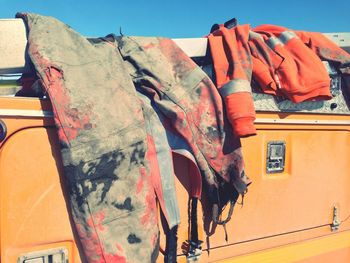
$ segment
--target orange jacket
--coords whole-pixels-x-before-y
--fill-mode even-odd
[[[216,85],[225,103],[228,118],[233,128],[234,133],[238,137],[245,137],[255,135],[256,131],[253,123],[255,119],[255,111],[250,87],[252,67],[248,42],[250,28],[248,25],[238,26],[231,29],[227,29],[221,24],[220,28],[208,36],[209,43],[215,71],[216,81]]]
[[[341,72],[347,75],[346,81],[350,84],[350,55],[320,33],[315,33],[300,31],[292,31],[283,27],[271,25],[262,25],[251,31],[249,25],[243,25],[228,29],[221,25],[218,29],[208,36],[211,54],[212,55],[217,86],[225,101],[229,119],[236,134],[241,137],[249,136],[255,134],[253,123],[255,116],[253,103],[250,91],[250,83],[252,75],[260,86],[264,93],[285,97],[296,103],[311,100],[324,100],[331,99],[329,75],[321,60],[326,60],[335,63]]]
[[[255,28],[254,32],[259,34],[249,40],[254,60],[258,60],[253,74],[258,81],[262,89],[266,92],[285,97],[296,103],[311,100],[326,100],[332,98],[330,91],[330,78],[326,69],[321,60],[336,62],[339,67],[346,66],[350,61],[350,55],[348,54],[325,36],[320,33],[307,32],[301,31],[292,31],[283,27],[272,25],[263,25]],[[274,71],[271,75],[275,82],[270,85],[266,85],[268,77],[260,73],[268,70],[269,63],[261,63],[263,55],[256,51],[261,45],[268,46],[269,49],[268,56],[272,57],[277,55],[281,57],[280,63],[273,65]],[[256,40],[257,36],[260,36],[260,40]]]

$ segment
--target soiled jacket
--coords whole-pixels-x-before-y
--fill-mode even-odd
[[[250,84],[253,77],[265,93],[283,97],[297,103],[310,100],[327,100],[332,98],[330,91],[330,78],[321,60],[329,61],[342,73],[346,81],[348,90],[350,90],[350,55],[320,33],[300,31],[294,31],[283,27],[272,25],[264,25],[251,29],[249,25],[241,25],[228,29],[222,25],[208,37],[216,78],[216,83],[225,102],[229,119],[236,134],[241,137],[255,135],[255,130],[253,124],[255,117]]]
[[[225,103],[228,118],[232,126],[234,133],[239,137],[248,137],[256,134],[256,130],[253,123],[255,119],[255,110],[252,97],[250,84],[251,82],[253,67],[248,43],[249,35],[249,25],[237,26],[231,29],[228,29],[222,25],[218,29],[208,36],[209,44],[214,67],[216,85]]]
[[[325,36],[320,33],[315,32],[297,31],[274,25],[262,25],[253,29],[256,34],[251,34],[251,47],[253,57],[261,62],[257,68],[255,74],[261,82],[260,85],[265,92],[284,97],[296,103],[312,100],[327,100],[332,98],[330,91],[330,78],[322,60],[325,60],[329,62],[346,75],[350,75],[350,55]],[[262,44],[266,45],[270,50],[268,54],[263,54],[259,51]],[[264,71],[272,72],[270,81],[259,74]],[[269,60],[272,56],[279,57],[275,61],[271,59]]]
[[[140,103],[134,103],[137,95],[132,82],[124,66],[124,62],[114,44],[103,41],[97,44],[92,44],[69,27],[53,18],[30,14],[17,14],[24,19],[28,28],[28,52],[37,73],[41,79],[52,104],[60,143],[63,162],[73,220],[82,245],[87,262],[131,262],[154,261],[157,256],[158,233],[155,196],[149,159],[144,117]]]
[[[250,181],[245,174],[239,141],[224,124],[224,115],[220,96],[212,82],[194,62],[189,58],[169,39],[157,38],[138,38],[124,37],[118,40],[103,38],[95,42],[89,41],[64,24],[52,18],[33,14],[17,14],[26,22],[28,30],[28,52],[37,73],[52,103],[61,148],[64,170],[69,196],[69,205],[87,262],[154,262],[158,254],[159,234],[157,218],[156,194],[169,225],[177,224],[178,212],[176,208],[174,181],[164,174],[159,162],[169,158],[158,159],[161,155],[167,156],[170,148],[178,146],[192,155],[210,192],[218,188],[218,179],[233,186],[238,193],[244,193]],[[166,138],[173,137],[167,145],[160,143]],[[159,127],[159,122],[164,125],[165,133]]]

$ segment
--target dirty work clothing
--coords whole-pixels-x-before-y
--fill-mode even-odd
[[[245,192],[249,179],[245,176],[239,142],[225,130],[221,100],[210,80],[171,40],[154,38],[149,39],[121,38],[119,44],[103,40],[93,43],[82,37],[69,27],[54,19],[33,14],[17,14],[26,22],[28,30],[28,53],[48,95],[51,100],[61,148],[64,170],[70,197],[70,206],[77,231],[88,262],[154,262],[158,254],[159,234],[157,222],[156,192],[161,204],[168,205],[162,198],[169,198],[164,193],[156,156],[160,149],[153,131],[146,125],[148,114],[143,100],[138,96],[135,88],[143,90],[167,120],[171,129],[186,140],[209,189],[217,188],[218,177],[235,187],[240,194]],[[176,214],[174,209],[168,216]],[[120,55],[121,50],[125,62]],[[165,213],[172,210],[164,209]]]
[[[282,27],[265,25],[253,29],[261,39],[255,39],[254,53],[253,56],[262,62],[269,61],[256,51],[262,43],[271,48],[269,54],[274,53],[270,56],[278,56],[277,64],[274,60],[272,64],[264,63],[258,64],[257,70],[257,74],[265,71],[269,72],[269,66],[275,69],[275,79],[277,79],[275,95],[280,94],[294,102],[297,103],[309,100],[327,100],[332,98],[330,91],[330,78],[327,71],[318,55],[311,49],[292,31]],[[263,84],[261,89],[266,89]],[[264,79],[260,75],[258,79]]]
[[[296,103],[311,100],[326,100],[331,99],[330,86],[330,78],[321,60],[326,60],[334,64],[348,81],[350,77],[350,55],[320,33],[293,31],[279,26],[269,25],[262,25],[251,30],[249,25],[239,25],[229,29],[221,25],[218,29],[208,36],[216,80],[220,93],[225,100],[228,116],[236,134],[241,137],[253,135],[255,131],[253,125],[254,117],[250,85],[251,77],[255,79],[264,93],[284,97]]]
[[[221,98],[208,76],[170,39],[133,37],[123,37],[118,39],[120,53],[128,64],[127,68],[137,89],[141,89],[151,99],[155,106],[168,121],[165,128],[174,131],[183,138],[190,148],[210,192],[218,188],[218,178],[234,186],[238,193],[244,194],[250,181],[244,172],[244,166],[239,139],[233,136],[232,132],[225,124]]]
[[[280,26],[272,25],[262,25],[253,29],[275,53],[283,58],[279,65],[275,65],[276,74],[280,81],[280,85],[281,89],[280,93],[295,103],[311,100],[326,100],[332,98],[330,91],[330,78],[326,69],[321,60],[327,61],[336,67],[347,79],[350,75],[350,55],[346,51],[342,49],[332,41],[322,34],[317,32],[295,31]]]
[[[87,261],[92,263],[103,262],[154,262],[158,253],[159,233],[157,223],[157,210],[150,159],[152,155],[147,143],[152,143],[146,132],[143,112],[132,81],[124,67],[124,63],[115,45],[104,41],[94,45],[67,26],[52,18],[31,14],[17,14],[26,21],[29,30],[28,39],[28,52],[36,70],[51,100],[60,143],[65,175],[70,197],[70,205],[74,221]]]
[[[189,167],[189,172],[185,174],[190,174],[189,182],[191,186],[188,193],[190,197],[201,198],[202,190],[202,181],[199,168],[189,146],[183,138],[172,128],[168,120],[158,109],[151,99],[145,95],[143,89],[138,89],[138,95],[142,101],[142,107],[147,120],[146,125],[146,129],[153,137],[155,142],[156,148],[158,165],[160,173],[161,182],[164,195],[172,195],[169,198],[163,197],[165,203],[168,202],[172,203],[174,199],[176,199],[174,186],[173,182],[176,168],[172,160],[176,160],[177,164],[187,166]],[[164,204],[164,210],[171,210],[164,214],[167,219],[170,228],[179,223],[179,211],[175,208],[175,204]],[[177,223],[171,222],[178,219]]]
[[[220,25],[218,29],[208,36],[209,43],[214,67],[216,85],[225,103],[228,118],[232,126],[234,133],[239,137],[248,137],[256,134],[256,130],[254,126],[255,114],[256,116],[251,92],[252,62],[248,44],[249,32],[249,26],[247,25],[233,27],[232,29],[227,29],[224,25]]]
[[[152,145],[154,146],[148,149],[154,152],[150,157],[150,164],[153,170],[156,174],[153,184],[158,186],[154,188],[163,190],[157,192],[158,199],[164,215],[168,223],[170,229],[179,224],[180,222],[180,213],[177,201],[175,186],[175,175],[172,155],[172,151],[168,142],[165,130],[158,116],[152,107],[150,99],[138,91],[138,95],[141,101],[142,110],[145,117],[145,127],[146,131],[149,136],[149,140],[153,141]]]

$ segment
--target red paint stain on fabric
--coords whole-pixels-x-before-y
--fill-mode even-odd
[[[32,54],[33,60],[36,65],[40,70],[39,72],[44,85],[45,89],[49,96],[52,103],[54,114],[54,118],[56,125],[58,128],[58,135],[61,142],[68,144],[78,136],[80,130],[93,128],[90,122],[90,111],[84,108],[84,113],[75,108],[71,108],[71,104],[70,97],[64,85],[64,76],[62,70],[55,66],[48,60],[42,56],[41,56],[37,46],[31,43],[29,53]]]
[[[96,263],[105,262],[103,256],[103,252],[99,242],[99,239],[94,229],[89,226],[87,228],[78,224],[76,224],[76,229],[81,241],[82,246],[84,247],[84,252],[89,263]]]
[[[97,229],[100,231],[105,231],[105,229],[103,225],[103,222],[105,218],[105,213],[104,211],[100,211],[100,212],[95,213],[92,218],[93,218],[95,227]]]
[[[140,176],[136,184],[136,194],[142,193],[141,192],[144,186],[144,180],[145,180],[147,176],[146,175],[146,171],[145,167],[141,167],[139,170],[140,174]]]
[[[162,185],[161,178],[158,161],[157,154],[157,152],[153,138],[151,135],[147,134],[147,146],[146,158],[152,168],[151,170],[151,174],[150,178],[151,180],[151,184],[157,196],[158,201],[165,217],[168,221],[169,217],[165,205],[165,201],[164,201]],[[150,200],[147,201],[150,202],[152,201]],[[147,206],[151,205],[150,203]]]
[[[106,253],[105,256],[105,260],[104,262],[126,263],[127,262],[126,257],[124,251],[122,247],[119,243],[116,243],[116,247],[118,252],[114,254],[110,254]]]
[[[116,243],[117,250],[121,252],[122,253],[124,253],[124,251],[122,247],[119,243]]]
[[[126,257],[123,255],[109,253],[105,253],[98,259],[91,259],[89,258],[87,259],[89,263],[127,263]]]
[[[196,68],[196,64],[178,47],[177,47],[171,39],[168,39],[164,38],[166,39],[161,39],[159,42],[159,48],[161,51],[173,66],[175,70],[173,71],[179,73],[179,75],[183,75],[184,74],[190,70],[192,70]]]
[[[151,244],[154,248],[155,247],[158,241],[158,234],[153,234],[151,237]]]
[[[126,257],[124,251],[122,247],[119,243],[116,243],[116,247],[117,253],[107,253],[101,248],[98,236],[94,230],[94,226],[99,229],[101,226],[100,224],[104,218],[104,213],[98,213],[93,217],[100,222],[94,224],[91,217],[87,220],[87,224],[88,228],[86,229],[82,226],[77,224],[76,227],[78,233],[81,239],[87,259],[89,263],[105,263],[107,262],[126,263]]]
[[[105,261],[104,259],[103,263],[108,262],[115,263],[113,262],[118,263],[125,263],[127,262],[125,256],[117,255],[119,254],[112,255],[114,254],[105,254]]]
[[[150,49],[155,47],[155,44],[154,43],[150,43],[148,44],[143,46],[144,49]]]
[[[148,225],[157,223],[157,207],[155,193],[159,194],[159,200],[163,200],[161,186],[154,177],[160,177],[159,170],[157,174],[158,165],[156,157],[155,146],[152,137],[149,135],[147,135],[147,142],[148,148],[146,152],[146,159],[151,163],[152,170],[148,171],[146,166],[140,169],[141,174],[141,178],[137,181],[137,194],[141,191],[146,188],[146,195],[144,200],[145,204],[145,212],[141,215],[140,220],[141,224],[145,226]],[[156,168],[155,172],[153,168]]]
[[[155,213],[152,210],[151,206],[153,205],[150,203],[154,201],[150,199],[150,195],[149,192],[146,196],[145,200],[146,202],[146,209],[144,213],[141,217],[141,224],[144,225],[149,224],[150,222],[151,216],[152,218],[152,213]]]
[[[157,212],[156,201],[153,190],[152,192],[151,190],[150,192],[148,192],[145,198],[146,207],[145,210],[144,214],[141,217],[140,221],[142,225],[157,224],[157,219],[156,214]]]

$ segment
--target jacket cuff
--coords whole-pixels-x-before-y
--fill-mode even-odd
[[[233,129],[235,135],[240,138],[249,137],[255,135],[256,135],[256,130],[254,126],[254,122],[255,118],[251,117],[245,117],[241,118],[231,120],[231,122]]]

